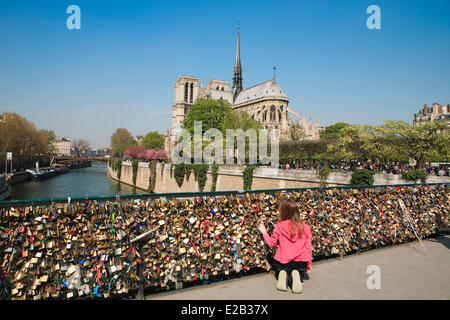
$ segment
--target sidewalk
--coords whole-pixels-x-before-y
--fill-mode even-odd
[[[160,299],[167,300],[194,300],[198,299],[205,300],[267,300],[348,299],[450,299],[450,236],[445,236],[422,241],[428,254],[425,254],[422,247],[418,241],[397,246],[374,250],[357,255],[347,256],[343,260],[335,259],[313,263],[310,279],[303,282],[303,293],[297,295],[290,292],[281,292],[276,289],[276,281],[272,272],[266,273],[185,289],[146,296],[146,300]],[[366,283],[371,274],[367,273],[367,268],[370,264],[380,266],[381,276],[381,289],[368,289]]]

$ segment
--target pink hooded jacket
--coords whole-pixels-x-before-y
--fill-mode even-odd
[[[303,223],[302,235],[300,239],[298,236],[297,227],[294,237],[291,237],[291,221],[289,219],[278,222],[271,237],[267,232],[263,234],[264,239],[270,248],[274,247],[278,242],[278,247],[274,259],[281,263],[285,264],[291,261],[300,261],[307,262],[307,266],[310,267],[312,263],[312,252],[311,239],[312,239],[310,227],[305,223]]]

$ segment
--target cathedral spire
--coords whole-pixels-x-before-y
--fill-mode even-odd
[[[233,76],[233,98],[234,100],[242,89],[242,69],[240,59],[240,26],[238,23],[237,34],[237,39],[236,54],[234,67]]]

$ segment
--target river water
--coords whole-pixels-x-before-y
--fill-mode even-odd
[[[23,182],[12,186],[12,191],[11,200],[39,199],[52,198],[80,197],[111,196],[119,194],[142,194],[147,192],[113,180],[108,177],[106,168],[106,164],[93,162],[92,167],[68,170],[69,172],[47,180],[39,181],[33,181]]]

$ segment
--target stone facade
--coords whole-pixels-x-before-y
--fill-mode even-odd
[[[315,170],[282,170],[275,168],[258,167],[253,173],[252,190],[282,189],[285,188],[300,188],[319,187],[320,183]],[[155,172],[156,176],[154,189],[154,193],[192,192],[200,192],[198,184],[194,177],[194,173],[191,173],[188,181],[184,181],[181,187],[177,185],[174,174],[171,175],[170,170],[171,164],[158,163]],[[243,189],[243,167],[237,166],[220,166],[216,186],[216,191],[237,191]],[[414,184],[414,182],[404,181],[400,175],[381,173],[374,174],[374,185]],[[144,190],[148,190],[151,172],[150,174],[149,163],[141,162],[138,168],[135,187]],[[335,186],[350,185],[352,172],[331,172],[326,182],[327,186]],[[132,173],[132,163],[125,160],[122,164],[120,182],[133,186]],[[436,176],[430,175],[427,179],[427,183],[450,183],[450,178],[443,176]],[[210,170],[207,174],[207,179],[203,192],[211,191],[212,183],[212,175]],[[116,173],[108,166],[107,170],[110,177],[115,180],[119,180]]]
[[[433,103],[432,107],[430,109],[426,103],[423,108],[416,114],[414,114],[414,118],[413,125],[419,125],[429,123],[437,121],[446,121],[450,125],[450,105],[445,106],[441,106],[441,105],[437,103]]]
[[[56,154],[59,156],[66,156],[71,154],[71,146],[70,148],[71,141],[69,138],[65,137],[60,137],[62,138],[57,138],[53,143],[53,145],[55,149]]]
[[[207,82],[206,87],[199,83],[198,77],[183,75],[178,76],[175,86],[174,102],[172,106],[172,123],[170,129],[166,130],[165,139],[165,148],[170,156],[174,147],[179,139],[181,125],[190,109],[199,98],[218,99],[223,99],[228,101],[235,110],[240,110],[245,111],[254,119],[260,122],[264,128],[268,131],[275,129],[279,130],[281,140],[291,140],[291,129],[298,128],[301,132],[302,139],[317,140],[320,138],[318,120],[314,122],[311,119],[307,120],[298,114],[289,107],[289,99],[277,83],[275,78],[251,87],[243,89],[242,84],[242,69],[240,59],[240,46],[239,29],[238,31],[235,63],[233,71],[233,86],[230,90],[229,82],[221,80],[211,80]]]

